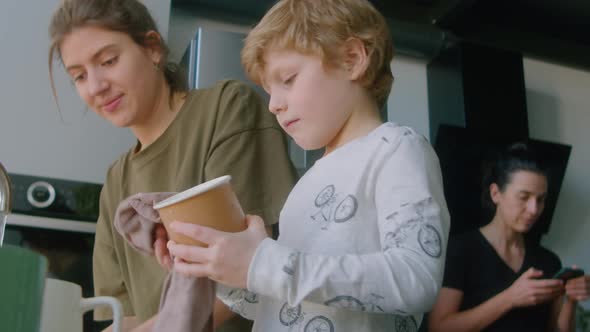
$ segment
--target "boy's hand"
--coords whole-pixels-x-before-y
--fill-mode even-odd
[[[168,241],[168,236],[166,230],[162,224],[156,224],[154,232],[154,238],[155,236],[154,245],[154,253],[158,262],[162,267],[168,271],[172,270],[172,259],[169,251],[166,245]]]
[[[263,220],[259,216],[246,215],[247,230],[237,233],[230,233],[218,231],[214,229],[193,224],[174,221],[171,225],[174,232],[178,232],[208,245],[208,248],[177,244],[172,241],[168,241],[168,248],[174,257],[174,269],[185,275],[197,277],[207,277],[230,287],[247,288],[247,276],[250,263],[259,244],[268,236],[266,232]]]
[[[561,280],[555,279],[536,279],[542,277],[543,272],[534,268],[530,268],[519,277],[505,292],[508,296],[513,308],[518,307],[534,306],[556,298],[556,297],[561,295],[563,291],[563,284]]]

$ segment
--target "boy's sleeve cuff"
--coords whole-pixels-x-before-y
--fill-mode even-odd
[[[283,266],[288,262],[288,258],[291,250],[280,245],[274,240],[267,238],[260,243],[255,253],[249,268],[247,279],[247,289],[258,294],[276,298],[278,296],[286,290],[287,275],[283,270],[277,267]]]

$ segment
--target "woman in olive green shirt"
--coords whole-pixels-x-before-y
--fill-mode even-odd
[[[220,82],[209,88],[187,91],[177,67],[167,62],[168,51],[146,7],[136,0],[64,0],[55,12],[50,25],[50,62],[56,55],[61,60],[77,91],[88,107],[115,126],[129,128],[137,138],[137,144],[110,166],[100,199],[100,211],[94,248],[94,286],[96,296],[115,296],[123,304],[126,327],[149,326],[158,309],[161,287],[166,274],[154,257],[142,255],[133,249],[113,228],[114,211],[123,199],[138,192],[171,192],[180,191],[225,174],[232,174],[232,184],[246,213],[260,215],[270,224],[277,223],[279,210],[296,179],[296,173],[288,158],[286,138],[271,113],[266,110],[258,95],[245,84],[229,80]],[[215,321],[218,325],[228,313],[227,308],[220,310],[216,303]],[[111,319],[110,310],[95,310],[95,320]]]

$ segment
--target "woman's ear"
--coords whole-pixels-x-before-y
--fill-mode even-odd
[[[501,192],[500,189],[496,183],[492,183],[489,188],[490,198],[494,204],[498,204]]]
[[[162,59],[163,55],[161,37],[155,30],[149,30],[145,35],[145,40],[144,47],[148,53],[148,55],[151,59],[153,63],[159,65]]]
[[[368,57],[366,48],[364,44],[361,40],[357,38],[351,37],[345,41],[343,49],[344,53],[344,63],[345,69],[348,73],[349,78],[352,80],[356,80],[362,77],[366,71],[369,63],[369,59]]]

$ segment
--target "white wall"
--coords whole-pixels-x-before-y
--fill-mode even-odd
[[[171,4],[171,0],[141,0],[149,10],[151,14],[155,20],[159,31],[164,38],[167,38],[169,29],[170,16]]]
[[[426,60],[401,56],[395,56],[392,62],[392,70],[394,77],[394,81],[391,93],[388,100],[388,120],[394,122],[411,127],[430,140],[429,135],[429,127],[428,106]]]
[[[588,238],[590,234],[590,163],[590,132],[588,128],[590,121],[590,72],[525,58],[524,64],[530,134],[533,138],[572,145],[572,151],[550,230],[543,240],[544,244],[556,252],[561,258],[564,265],[576,264],[590,272],[590,246],[588,246]]]
[[[108,167],[119,155],[133,145],[135,140],[128,130],[115,128],[86,109],[59,65],[55,68],[55,78],[61,110],[61,118],[54,102],[48,77],[47,54],[49,44],[48,35],[48,26],[51,14],[60,0],[22,0],[18,1],[3,1],[0,5],[0,35],[2,74],[0,78],[0,160],[11,173],[27,174],[102,183]],[[156,12],[158,17],[167,17],[166,8],[169,8],[170,0],[146,0],[146,4]],[[167,20],[164,24],[167,32]]]

